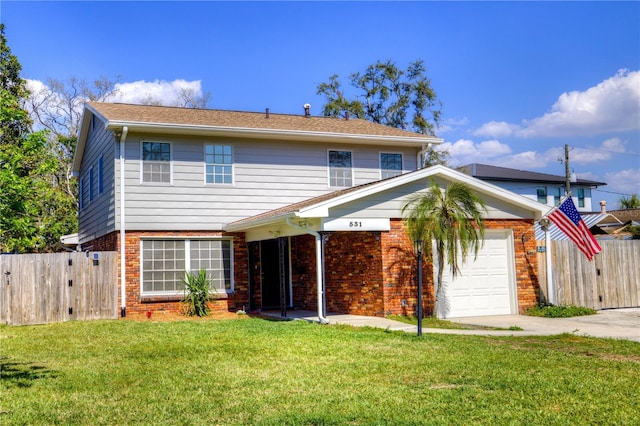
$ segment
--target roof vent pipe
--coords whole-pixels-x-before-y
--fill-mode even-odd
[[[268,119],[269,119],[269,108],[266,108],[265,114],[265,118]]]
[[[345,113],[345,120],[348,121],[349,119],[349,113],[347,110]]]
[[[303,107],[305,112],[305,117],[310,117],[310,109],[311,105],[309,103],[305,103]]]
[[[601,209],[601,214],[605,214],[607,213],[606,209],[607,201],[603,200],[599,202]]]

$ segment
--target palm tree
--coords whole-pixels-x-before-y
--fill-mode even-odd
[[[622,197],[619,201],[619,203],[620,209],[624,210],[629,209],[636,209],[640,208],[640,199],[637,194],[632,194],[629,198],[625,197]]]
[[[435,255],[438,270],[435,293],[435,304],[433,315],[438,312],[442,301],[442,282],[445,257],[454,278],[459,273],[458,254],[465,261],[471,251],[476,257],[484,239],[484,226],[483,213],[486,213],[486,206],[483,200],[478,197],[469,186],[463,183],[452,182],[443,190],[432,178],[427,191],[416,194],[408,200],[402,210],[411,240],[426,242],[425,249],[428,255]],[[435,253],[431,253],[432,247],[431,241],[435,241]]]

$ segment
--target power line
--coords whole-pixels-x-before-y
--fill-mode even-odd
[[[624,155],[629,156],[640,157],[640,153],[635,153],[623,152],[607,150],[594,148],[590,148],[576,147],[575,146],[571,148],[573,148],[583,150],[588,150],[593,151],[602,152],[619,155]]]

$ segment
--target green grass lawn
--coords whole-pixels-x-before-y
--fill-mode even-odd
[[[108,321],[78,322],[22,327],[0,326],[0,424],[5,425],[107,425],[213,425],[320,425],[525,424],[529,425],[640,424],[640,343],[580,337],[569,335],[550,337],[491,337],[427,334],[420,338],[410,334],[375,329],[317,325],[301,321],[279,322],[245,317],[236,319],[165,322]]]

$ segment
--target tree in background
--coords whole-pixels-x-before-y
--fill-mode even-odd
[[[409,130],[431,136],[435,136],[435,129],[440,125],[441,111],[441,103],[432,87],[422,60],[415,60],[404,70],[400,69],[388,59],[385,63],[378,60],[375,64],[369,65],[363,73],[357,72],[349,75],[350,85],[356,90],[353,97],[346,96],[338,75],[332,75],[327,82],[318,85],[317,93],[327,98],[323,108],[323,116],[342,117],[350,116],[397,128]],[[431,149],[424,158],[423,165],[446,164],[448,153]]]
[[[636,209],[640,208],[640,199],[637,194],[633,194],[629,197],[622,197],[619,201],[619,207],[621,210],[632,209]]]
[[[427,191],[416,194],[407,201],[402,210],[409,236],[412,241],[423,241],[426,254],[435,257],[433,264],[438,268],[435,290],[435,297],[434,316],[442,310],[443,273],[446,261],[454,278],[459,272],[458,255],[464,263],[471,252],[476,256],[484,240],[484,224],[483,213],[486,213],[486,205],[467,184],[454,182],[443,189],[432,179]],[[431,241],[435,241],[435,251],[433,254]]]
[[[49,251],[58,242],[61,235],[73,232],[76,228],[74,201],[60,186],[56,176],[60,166],[57,157],[51,153],[46,131],[32,132],[32,122],[24,104],[29,95],[25,81],[20,78],[21,65],[8,46],[4,31],[4,25],[0,25],[0,189],[0,252],[34,252]],[[68,211],[73,206],[74,215],[69,218]]]

